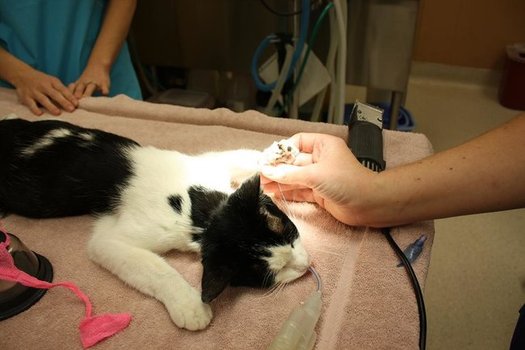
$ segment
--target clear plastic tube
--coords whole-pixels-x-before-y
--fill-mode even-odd
[[[307,299],[293,310],[288,318],[283,324],[280,331],[269,346],[268,350],[311,350],[315,344],[316,338],[315,327],[320,316],[322,303],[321,300],[321,290],[322,286],[320,276],[314,268],[310,266],[309,270],[317,280],[317,290],[311,293]]]

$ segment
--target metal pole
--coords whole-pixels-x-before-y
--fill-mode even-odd
[[[300,88],[297,88],[291,97],[292,98],[292,102],[289,113],[289,117],[293,119],[298,119],[299,102],[299,92]],[[294,38],[298,38],[300,31],[300,16],[293,16],[293,28]],[[300,0],[295,0],[293,3],[293,12],[296,12],[300,10]],[[293,76],[294,82],[296,78],[297,69],[294,68]]]
[[[392,130],[397,130],[398,124],[398,120],[403,99],[404,94],[398,91],[394,91],[392,92],[391,101],[389,129]]]

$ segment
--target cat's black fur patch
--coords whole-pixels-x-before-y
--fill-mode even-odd
[[[208,302],[214,299],[227,285],[238,286],[267,287],[274,284],[274,277],[269,271],[268,265],[264,257],[270,256],[269,247],[291,244],[298,236],[298,232],[295,226],[260,189],[260,177],[256,175],[242,184],[215,213],[207,229],[202,235],[201,250],[203,266],[202,291],[202,302]],[[266,210],[274,212],[279,211],[283,218],[284,232],[277,233],[270,229],[265,216],[260,214],[261,206],[265,206]]]
[[[170,195],[168,199],[170,206],[179,214],[181,213],[182,209],[182,197],[179,195]]]
[[[188,194],[191,201],[191,218],[194,226],[204,228],[208,227],[211,219],[215,211],[223,205],[228,197],[228,195],[222,192],[207,189],[201,186],[193,186],[188,189]]]
[[[131,175],[131,166],[128,159],[122,153],[122,148],[138,146],[136,142],[120,136],[92,129],[86,129],[63,121],[47,120],[32,122],[20,119],[0,120],[0,166],[10,168],[0,170],[0,211],[6,213],[13,212],[24,216],[41,218],[76,215],[109,211],[118,203],[119,187],[124,186]],[[34,154],[20,155],[26,150],[52,131],[59,129],[66,129],[70,131],[70,136],[54,138],[51,145],[35,149]],[[91,141],[79,136],[87,134],[92,136]]]

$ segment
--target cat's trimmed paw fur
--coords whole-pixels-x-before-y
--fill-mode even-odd
[[[293,164],[293,163],[300,152],[298,148],[290,141],[286,139],[282,139],[284,140],[277,141],[263,151],[262,163],[269,165],[275,165],[280,163]]]

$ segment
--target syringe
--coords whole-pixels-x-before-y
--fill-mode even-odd
[[[317,290],[311,293],[309,297],[292,311],[288,319],[284,322],[280,331],[269,346],[268,350],[308,350],[313,349],[316,339],[316,334],[314,330],[321,313],[321,282],[318,274],[312,266],[309,269],[317,280],[318,286]]]

